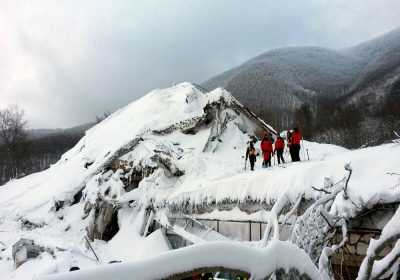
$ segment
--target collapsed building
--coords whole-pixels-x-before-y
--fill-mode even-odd
[[[218,89],[208,93],[196,85],[184,83],[168,89],[154,91],[115,113],[87,132],[84,138],[54,166],[46,171],[9,183],[3,190],[14,189],[17,193],[3,197],[0,201],[4,226],[19,221],[31,225],[29,229],[19,229],[20,236],[29,234],[42,249],[51,247],[45,240],[38,238],[38,233],[49,232],[57,236],[59,230],[71,242],[82,242],[88,247],[100,240],[106,242],[97,245],[97,250],[109,250],[118,261],[124,261],[118,242],[123,242],[134,251],[138,249],[138,241],[157,235],[162,235],[168,249],[176,249],[199,243],[214,241],[239,242],[265,248],[272,239],[286,240],[305,251],[316,267],[324,266],[324,273],[338,279],[353,279],[368,256],[367,251],[372,239],[380,237],[383,229],[393,217],[400,200],[398,177],[386,173],[396,166],[395,156],[400,154],[399,147],[390,145],[353,152],[335,146],[304,142],[303,149],[311,154],[311,161],[261,170],[251,173],[246,171],[244,154],[249,140],[257,141],[265,132],[275,137],[279,133],[224,90]],[[376,172],[368,174],[369,167],[364,164],[365,160],[383,153],[389,155]],[[65,256],[67,244],[54,237],[52,255],[56,260]],[[389,255],[397,239],[391,238],[372,259],[376,260]],[[397,259],[381,276],[394,275],[398,272]],[[6,246],[10,246],[17,241],[18,236],[8,238]],[[31,192],[36,194],[35,200],[27,199]],[[294,277],[302,278],[296,272],[286,272]],[[280,270],[274,275],[288,276]],[[334,248],[328,255],[327,248]]]

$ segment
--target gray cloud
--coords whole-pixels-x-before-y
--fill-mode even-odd
[[[396,0],[377,1],[373,0],[288,0],[284,1],[194,0],[172,0],[166,1],[150,0],[124,1],[72,0],[64,1],[42,0],[40,4],[21,0],[10,0],[0,2],[0,39],[2,43],[0,78],[0,107],[13,103],[21,105],[26,110],[31,127],[65,127],[93,120],[96,115],[108,110],[114,110],[137,98],[153,88],[167,86],[175,82],[188,81],[200,82],[269,49],[292,45],[315,45],[336,48],[343,48],[374,37],[399,26],[398,12],[400,8],[400,2]]]

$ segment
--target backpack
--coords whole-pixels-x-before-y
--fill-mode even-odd
[[[253,146],[253,148],[249,148],[249,155],[252,156],[256,156],[257,154],[256,150]]]

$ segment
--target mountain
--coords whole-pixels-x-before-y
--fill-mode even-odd
[[[351,151],[337,146],[303,141],[302,161],[264,169],[258,156],[255,172],[246,169],[244,156],[249,140],[266,131],[275,134],[275,130],[225,90],[220,88],[207,93],[191,83],[183,83],[166,89],[157,89],[117,111],[101,122],[89,129],[78,143],[61,157],[59,161],[46,170],[9,182],[0,188],[0,279],[87,279],[167,279],[174,273],[191,271],[202,265],[208,267],[227,267],[241,271],[254,273],[254,279],[261,279],[283,267],[287,271],[293,267],[303,272],[311,271],[314,279],[319,279],[314,258],[329,259],[316,246],[323,244],[335,233],[330,231],[343,223],[343,217],[350,219],[367,209],[400,201],[397,177],[386,173],[396,171],[400,149],[399,143]],[[198,222],[195,217],[208,214],[210,220],[215,215],[224,215],[226,220],[243,219],[242,228],[223,225],[217,230]],[[237,242],[247,240],[230,235],[234,230],[246,238],[255,234],[259,240],[253,242]],[[278,220],[293,227],[284,228],[279,238]],[[171,250],[190,244],[197,245],[181,250]],[[371,162],[380,158],[371,173]],[[268,241],[269,229],[273,232],[272,241]],[[190,223],[178,219],[190,217]],[[397,234],[398,227],[394,226],[391,231]],[[249,266],[242,266],[248,260],[252,260]],[[155,266],[153,258],[161,258]],[[305,212],[310,203],[317,203]],[[225,235],[217,231],[226,229]],[[175,262],[177,255],[182,256]]]
[[[344,89],[348,88],[361,70],[363,65],[361,59],[332,50],[314,47],[291,47],[270,51],[252,59],[237,68],[230,70],[203,83],[204,87],[209,89],[220,86],[224,87],[231,91],[236,97],[248,104],[252,100],[256,100],[264,102],[281,109],[295,107],[308,98],[316,95],[339,96],[344,93]]]
[[[32,129],[28,130],[28,136],[31,140],[41,138],[48,136],[61,135],[80,135],[81,138],[84,135],[85,131],[92,127],[95,123],[88,123],[80,125],[69,128],[63,129],[58,128],[54,129]]]
[[[224,87],[247,106],[254,108],[255,112],[269,119],[273,125],[280,129],[284,129],[298,122],[295,112],[304,104],[314,104],[322,101],[337,107],[337,103],[343,106],[357,106],[363,111],[367,110],[369,114],[365,115],[363,121],[374,118],[381,113],[382,107],[388,95],[393,89],[396,82],[400,80],[400,29],[396,29],[380,37],[347,49],[336,50],[314,47],[297,47],[283,48],[266,52],[246,62],[239,66],[214,77],[204,82],[202,86],[210,90],[217,87]],[[334,126],[339,128],[341,124],[334,124],[330,129]],[[318,115],[313,117],[318,120]],[[318,110],[314,108],[314,113]]]
[[[345,50],[342,51],[347,54],[362,60],[363,62],[363,67],[357,76],[348,92],[349,97],[356,102],[368,93],[373,94],[376,101],[390,92],[391,87],[395,81],[400,80],[400,28],[399,28],[377,38]]]

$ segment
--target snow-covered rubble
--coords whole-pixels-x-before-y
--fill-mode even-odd
[[[162,231],[158,230],[146,236],[150,211],[194,214],[209,218],[222,217],[226,219],[252,219],[256,221],[270,221],[269,211],[275,203],[283,198],[292,206],[302,197],[310,201],[316,201],[322,193],[313,189],[323,187],[325,181],[337,182],[348,176],[343,166],[350,162],[353,172],[348,188],[349,200],[345,200],[341,194],[335,197],[331,208],[332,214],[350,218],[361,210],[356,206],[371,207],[379,203],[400,202],[399,178],[391,173],[399,172],[400,144],[391,144],[351,151],[335,146],[304,141],[301,157],[305,162],[284,164],[267,169],[261,169],[261,158],[258,158],[256,172],[244,170],[244,155],[248,140],[264,131],[277,132],[247,109],[222,88],[208,93],[189,83],[183,83],[164,90],[156,90],[118,111],[88,131],[81,141],[48,170],[12,181],[0,188],[0,245],[5,248],[0,253],[0,279],[29,279],[32,275],[66,272],[73,266],[84,268],[95,267],[113,261],[138,261],[170,250],[170,245]],[[13,245],[21,238],[31,239],[41,247],[53,249],[53,254],[42,253],[37,259],[24,263],[15,271],[11,258]],[[242,205],[248,203],[255,204],[254,213],[238,214]],[[99,258],[99,262],[88,246],[86,236],[93,240],[92,245]],[[251,266],[239,267],[255,273],[268,273]],[[170,256],[180,261],[189,251],[180,257],[179,253]],[[131,271],[129,266],[134,264],[117,266],[126,271]],[[264,258],[272,255],[260,253]],[[69,279],[66,274],[59,279]],[[27,223],[32,226],[22,227]]]

